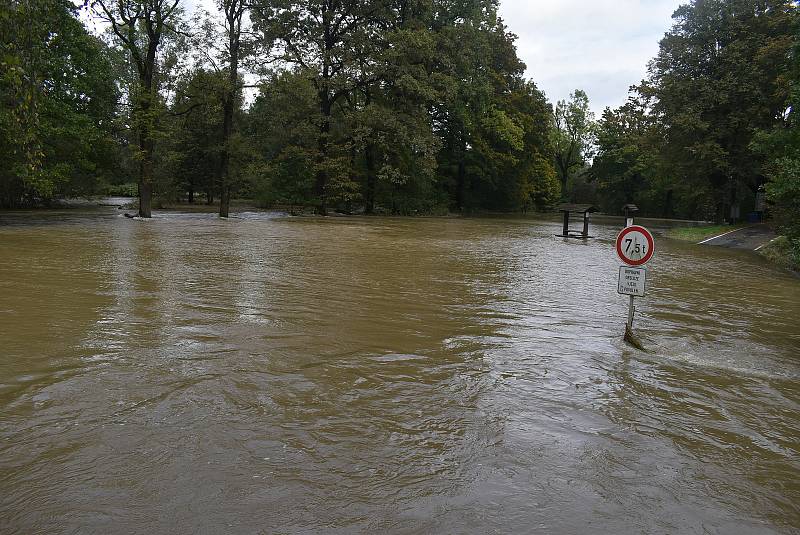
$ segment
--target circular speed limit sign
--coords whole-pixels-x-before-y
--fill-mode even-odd
[[[622,230],[618,236],[616,242],[616,250],[618,255],[623,262],[632,266],[640,266],[648,262],[654,254],[654,240],[652,234],[645,228],[637,225],[633,225]]]

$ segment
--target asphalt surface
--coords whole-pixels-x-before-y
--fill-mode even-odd
[[[756,250],[773,240],[776,236],[772,228],[765,224],[757,224],[746,227],[704,240],[700,244],[740,249]]]

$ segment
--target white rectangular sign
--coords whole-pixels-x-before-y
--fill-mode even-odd
[[[646,269],[625,266],[619,267],[618,294],[638,296],[643,297],[646,292]]]

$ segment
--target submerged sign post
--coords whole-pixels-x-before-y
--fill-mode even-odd
[[[630,296],[629,305],[628,320],[626,326],[626,340],[633,336],[631,331],[635,309],[634,297],[645,297],[647,288],[647,270],[643,267],[652,257],[655,249],[653,236],[646,228],[636,225],[630,224],[619,233],[616,242],[616,250],[619,257],[626,265],[619,268],[618,293]]]

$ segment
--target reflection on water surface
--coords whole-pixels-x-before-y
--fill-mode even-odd
[[[627,301],[616,293],[615,227],[593,228],[599,238],[587,243],[554,239],[559,223],[516,219],[317,219],[253,213],[223,222],[210,215],[164,214],[149,222],[129,221],[112,211],[0,215],[0,529],[3,533],[62,532],[282,533],[317,532],[789,533],[800,526],[800,284],[747,253],[687,245],[662,239],[650,267],[651,295],[639,302],[637,325],[651,351],[640,354],[620,342]]]

